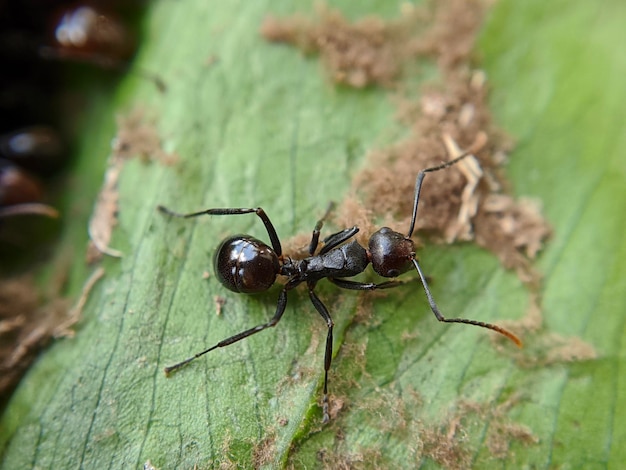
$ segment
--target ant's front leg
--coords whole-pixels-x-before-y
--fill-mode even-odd
[[[320,251],[319,256],[327,253],[354,236],[358,233],[360,229],[356,226],[351,227],[336,233],[329,236],[324,239],[324,245]]]
[[[335,202],[330,202],[328,207],[325,213],[320,220],[318,220],[316,224],[312,233],[312,236],[308,251],[310,256],[313,256],[317,248],[319,240],[321,230],[325,221],[328,217],[331,211],[333,211],[335,207]]]

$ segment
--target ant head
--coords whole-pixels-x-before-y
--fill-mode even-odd
[[[369,241],[369,250],[374,271],[378,274],[384,277],[395,277],[413,268],[412,258],[414,258],[415,250],[413,241],[400,233],[394,231],[387,227],[383,227],[372,235]]]
[[[214,270],[221,284],[228,289],[237,293],[256,293],[268,290],[274,283],[277,275],[280,270],[280,264],[279,259],[274,250],[261,241],[248,235],[235,235],[224,240],[217,249],[214,258]]]

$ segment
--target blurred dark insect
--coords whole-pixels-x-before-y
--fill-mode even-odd
[[[84,112],[90,105],[90,96],[111,93],[118,79],[131,63],[137,44],[135,27],[145,5],[141,0],[119,0],[70,3],[56,0],[0,0],[0,63],[3,71],[0,75],[0,308],[0,412],[5,405],[21,377],[40,350],[50,339],[55,322],[66,317],[67,307],[60,291],[66,274],[61,261],[52,275],[55,288],[43,295],[32,273],[53,252],[63,217],[54,206],[68,180],[64,174],[71,163],[73,144],[84,130]],[[162,84],[157,78],[148,76],[162,89]],[[61,312],[56,321],[53,312]]]
[[[54,127],[40,125],[19,129],[0,136],[0,155],[4,158],[25,169],[45,175],[53,173],[61,168],[64,164],[64,158],[66,152],[62,137]]]
[[[70,161],[73,151],[72,144],[81,133],[80,115],[89,104],[86,91],[91,87],[110,88],[132,60],[137,44],[134,26],[144,6],[142,1],[112,1],[72,2],[53,0],[26,0],[20,1],[0,0],[0,61],[4,70],[0,77],[0,208],[0,255],[4,255],[1,245],[9,243],[10,247],[28,251],[37,249],[36,244],[29,241],[29,234],[23,233],[25,239],[18,235],[22,230],[40,230],[23,224],[24,217],[57,217],[57,211],[47,204],[58,199],[56,192],[63,187],[63,171]]]

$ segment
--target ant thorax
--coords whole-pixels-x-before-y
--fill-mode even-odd
[[[353,240],[326,252],[322,251],[317,255],[311,256],[301,260],[294,260],[293,264],[297,271],[293,277],[301,282],[305,282],[309,281],[314,282],[326,278],[339,278],[352,277],[363,272],[369,262],[367,250],[360,245],[357,241]]]

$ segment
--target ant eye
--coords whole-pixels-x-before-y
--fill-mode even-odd
[[[384,277],[396,277],[405,272],[411,269],[413,265],[411,261],[415,249],[413,241],[387,227],[383,227],[372,235],[369,242],[369,249],[371,256],[372,266],[376,273]]]

